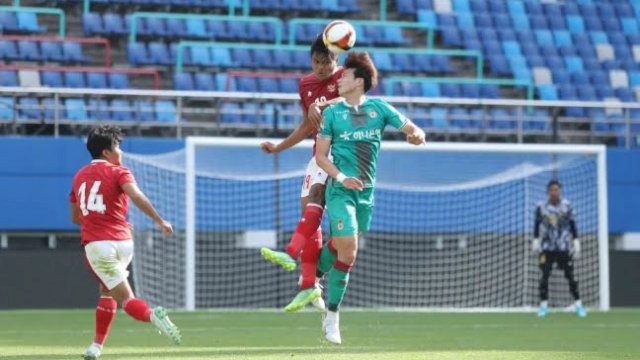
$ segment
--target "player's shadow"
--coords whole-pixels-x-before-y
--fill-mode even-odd
[[[141,353],[137,352],[133,353],[119,352],[115,351],[105,355],[112,359],[174,359],[191,358],[214,359],[220,357],[256,358],[262,356],[270,356],[279,355],[283,358],[295,357],[297,355],[312,355],[317,354],[319,348],[302,349],[298,347],[281,347],[277,349],[249,348],[240,350],[227,350],[215,348],[210,351],[204,350],[196,351],[185,349],[184,351],[170,352],[161,352],[163,351]],[[0,360],[19,360],[60,360],[77,359],[81,357],[76,353],[64,355],[51,355],[33,354],[0,356]],[[323,352],[328,355],[334,352],[355,354],[363,353],[362,349],[356,348],[352,349],[346,348],[338,348],[328,343],[321,346]],[[371,353],[371,349],[363,352]]]

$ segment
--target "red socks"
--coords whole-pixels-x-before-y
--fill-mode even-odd
[[[318,229],[320,225],[324,209],[316,204],[308,204],[305,208],[303,215],[297,226],[288,246],[286,247],[286,251],[292,258],[297,259],[306,242]]]
[[[126,313],[133,318],[139,321],[150,322],[151,312],[152,314],[152,309],[148,307],[145,301],[135,298],[129,298],[123,302],[123,308]]]
[[[113,298],[109,297],[101,297],[97,305],[96,310],[96,326],[94,342],[98,344],[103,345],[106,339],[110,329],[110,327],[115,317],[117,310],[117,302]]]
[[[301,270],[302,280],[300,285],[301,289],[305,289],[313,287],[315,284],[317,269],[317,263],[323,244],[321,230],[317,230],[316,234],[312,235],[312,237],[307,240],[301,253]]]

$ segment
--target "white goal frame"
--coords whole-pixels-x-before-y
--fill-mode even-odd
[[[403,142],[393,141],[382,141],[382,147],[384,151],[400,150],[405,151],[456,152],[531,153],[586,154],[596,155],[597,160],[598,237],[599,267],[599,310],[606,311],[610,309],[608,234],[608,205],[606,163],[606,147],[602,145],[567,145],[545,144],[503,144],[481,143],[429,143],[424,146],[414,146]],[[185,143],[186,168],[185,175],[186,236],[185,257],[186,274],[185,279],[185,307],[189,312],[196,309],[196,273],[195,269],[196,263],[196,197],[196,148],[202,146],[231,147],[258,147],[262,141],[275,141],[271,139],[247,138],[212,137],[187,137]],[[310,149],[314,143],[310,140],[306,140],[296,146]]]

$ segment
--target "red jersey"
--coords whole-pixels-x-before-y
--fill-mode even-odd
[[[128,198],[121,187],[125,184],[136,182],[130,170],[125,167],[112,164],[104,160],[93,160],[90,164],[79,170],[74,177],[72,189],[70,196],[70,202],[75,204],[78,210],[81,223],[81,242],[83,246],[92,241],[109,240],[132,240],[131,227],[126,221],[128,209]]]
[[[314,73],[309,74],[302,78],[299,85],[299,94],[302,104],[304,113],[307,114],[312,103],[319,103],[331,100],[335,98],[339,97],[337,80],[342,76],[343,70],[341,66],[331,77],[325,80],[319,80]],[[312,133],[314,137],[313,155],[315,156],[315,141],[317,134],[317,129],[314,129]]]

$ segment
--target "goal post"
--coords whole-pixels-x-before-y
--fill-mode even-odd
[[[403,142],[383,141],[379,159],[374,216],[371,231],[362,236],[358,257],[344,306],[369,308],[466,310],[471,309],[505,310],[529,308],[536,305],[539,270],[530,249],[535,203],[546,198],[545,186],[549,179],[557,177],[563,184],[563,193],[574,205],[580,237],[583,241],[583,255],[577,262],[576,269],[583,301],[590,308],[609,310],[609,281],[606,164],[606,148],[601,145],[492,144],[480,143],[430,143],[425,146],[414,146]],[[285,272],[263,261],[257,252],[260,245],[284,249],[300,215],[299,193],[305,166],[311,155],[312,141],[306,141],[279,155],[262,154],[258,145],[263,141],[279,141],[253,138],[187,137],[184,150],[168,154],[148,155],[125,154],[125,165],[131,168],[142,189],[175,226],[176,234],[172,239],[160,240],[159,235],[137,210],[132,210],[131,218],[136,239],[135,281],[136,291],[153,303],[191,310],[199,308],[279,308],[295,294],[297,274]],[[571,303],[567,283],[558,270],[553,273],[550,283],[550,303],[558,308]],[[170,281],[160,276],[168,267],[180,273]],[[325,241],[329,238],[326,217],[323,222]]]

